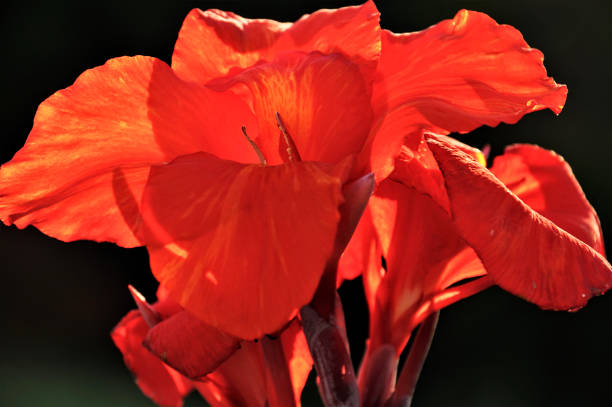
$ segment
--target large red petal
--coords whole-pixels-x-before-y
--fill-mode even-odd
[[[612,283],[612,267],[601,254],[529,207],[508,189],[491,173],[464,153],[441,141],[431,138],[428,142],[443,174],[449,198],[452,218],[460,234],[478,254],[491,278],[501,287],[546,309],[576,309],[585,305],[589,298],[606,291]]]
[[[203,84],[214,78],[226,75],[233,68],[245,68],[253,65],[260,61],[270,61],[282,52],[297,51],[307,52],[318,51],[326,54],[337,53],[343,54],[367,69],[374,69],[380,53],[380,37],[379,14],[373,2],[369,1],[360,6],[348,7],[335,10],[321,10],[303,17],[294,24],[277,22],[272,20],[258,19],[252,20],[241,17],[233,13],[216,10],[203,11],[195,9],[188,14],[180,31],[172,59],[172,67],[182,79],[198,82]]]
[[[306,54],[294,52],[280,56],[269,63],[260,64],[232,77],[228,80],[219,81],[214,84],[224,89],[228,86],[240,84],[248,87],[259,126],[259,132],[255,140],[267,159],[268,164],[277,164],[286,161],[284,145],[275,116],[278,112],[302,159],[306,161],[337,162],[349,155],[360,152],[367,137],[372,115],[370,103],[369,85],[354,63],[340,55],[323,55],[319,53]]]
[[[373,103],[375,115],[380,121],[373,134],[372,160],[375,171],[391,171],[392,163],[391,158],[399,148],[403,136],[416,129],[423,128],[443,134],[450,132],[468,132],[484,124],[494,126],[501,122],[514,123],[527,113],[547,107],[559,114],[564,104],[567,92],[566,87],[555,83],[546,73],[541,52],[528,46],[519,31],[510,26],[498,24],[485,14],[462,9],[452,20],[446,20],[420,32],[397,35],[384,30],[382,36],[382,53],[378,67],[377,80],[374,84]]]
[[[179,158],[169,165],[153,167],[143,199],[143,216],[151,235],[149,250],[152,269],[157,278],[181,305],[208,324],[242,338],[256,338],[279,329],[305,304],[311,300],[327,261],[332,252],[339,217],[338,208],[342,201],[341,188],[342,180],[325,172],[320,165],[313,163],[293,163],[277,166],[245,165],[224,160],[202,153]]]
[[[514,145],[507,148],[504,154],[495,158],[491,172],[525,203],[537,212],[552,221],[559,227],[568,232],[604,255],[604,247],[600,224],[596,212],[587,200],[570,167],[562,157],[551,151],[532,145]]]
[[[174,368],[188,378],[197,379],[211,372],[230,356],[240,346],[238,339],[204,323],[186,311],[182,311],[159,323],[150,329],[144,342],[144,346],[156,355],[168,365]]]
[[[85,72],[69,87],[56,93],[39,106],[33,128],[24,147],[0,171],[0,217],[6,225],[15,224],[20,228],[32,224],[51,236],[67,241],[82,239],[112,241],[124,246],[142,245],[138,206],[151,164],[169,161],[178,155],[199,151],[208,151],[223,157],[245,162],[258,160],[256,155],[240,134],[240,126],[252,123],[253,118],[246,105],[230,95],[225,95],[179,80],[166,64],[153,58],[139,56],[112,59],[104,65]]]
[[[191,382],[176,371],[163,363],[160,359],[141,345],[149,328],[137,309],[128,313],[113,330],[111,335],[114,342],[122,353],[126,364],[136,377],[136,381],[142,392],[158,404],[165,407],[182,407],[183,397],[192,390]]]

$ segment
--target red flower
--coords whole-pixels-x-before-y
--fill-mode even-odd
[[[505,191],[493,178],[442,141],[430,141],[435,158],[421,136],[425,130],[439,134],[469,131],[483,124],[515,123],[523,114],[548,107],[558,114],[564,103],[567,90],[547,76],[540,52],[529,47],[516,29],[498,24],[484,14],[462,10],[454,18],[417,33],[397,35],[379,28],[376,6],[370,1],[361,6],[317,12],[292,24],[246,19],[228,12],[194,10],[185,18],[170,66],[149,57],[117,58],[84,73],[72,86],[52,96],[40,105],[27,144],[0,171],[0,217],[6,224],[33,225],[61,240],[88,239],[110,241],[128,247],[147,244],[153,273],[169,290],[171,296],[200,320],[234,336],[250,339],[278,330],[312,299],[326,265],[333,264],[343,247],[336,235],[348,238],[351,228],[341,223],[341,207],[360,205],[346,197],[347,183],[373,171],[379,184],[377,195],[423,193],[440,205],[440,216],[452,219],[451,229],[462,239],[446,238],[431,248],[416,238],[391,234],[389,214],[379,215],[372,204],[341,263],[341,278],[350,278],[373,266],[377,274],[380,244],[391,268],[421,260],[422,249],[446,262],[445,251],[463,250],[472,264],[477,252],[495,282],[546,307],[578,307],[592,294],[608,287],[607,277],[600,269],[593,280],[577,268],[586,259],[603,268],[610,267],[585,246],[542,220],[507,194],[495,195],[495,203],[520,220],[520,229],[512,229],[491,214],[475,229],[471,221],[490,210],[486,200],[471,201],[461,185],[482,185],[482,191]],[[499,265],[508,264],[482,231],[493,230],[499,243],[514,230],[524,232],[543,225],[531,247],[568,248],[564,258],[533,269],[524,281],[513,278]],[[397,198],[398,205],[412,205],[402,229],[438,208],[407,197]],[[568,264],[573,267],[565,278],[551,279],[558,285],[545,292],[540,284]],[[506,253],[517,261],[524,247],[516,244]],[[588,280],[579,290],[568,285],[577,275]],[[393,191],[398,180],[411,192]],[[446,287],[458,278],[454,274],[437,287]],[[240,134],[244,125],[252,141]],[[533,281],[539,289],[530,292]]]
[[[540,53],[527,47],[517,30],[497,24],[484,14],[462,11],[453,19],[418,33],[397,36],[378,27],[378,12],[371,1],[361,6],[319,11],[292,24],[244,19],[229,12],[194,10],[187,16],[176,45],[171,68],[159,60],[147,57],[119,58],[84,73],[71,87],[57,93],[40,105],[27,143],[0,172],[0,216],[6,224],[34,225],[50,235],[66,241],[84,239],[112,241],[127,247],[147,244],[153,272],[179,302],[205,322],[242,338],[255,338],[278,329],[312,298],[326,263],[334,257],[342,184],[373,170],[380,181],[392,171],[393,158],[401,145],[415,146],[415,130],[426,128],[440,132],[466,132],[482,124],[513,123],[527,112],[548,107],[559,112],[567,91],[545,75]],[[244,126],[269,165],[256,164],[258,156],[239,130]],[[275,114],[279,113],[290,137],[279,135]],[[348,157],[357,155],[356,166]]]
[[[389,342],[400,353],[413,328],[434,310],[484,288],[494,283],[547,309],[575,309],[584,305],[589,298],[608,289],[612,281],[612,269],[604,257],[599,222],[567,165],[553,153],[534,147],[514,147],[491,168],[501,181],[484,168],[485,161],[481,152],[442,135],[452,132],[466,133],[483,124],[494,126],[501,122],[514,123],[525,113],[547,107],[558,113],[563,107],[567,90],[546,76],[541,53],[529,47],[515,28],[498,24],[484,14],[461,10],[453,20],[444,21],[418,33],[398,35],[383,31],[381,55],[373,88],[372,104],[376,121],[368,145],[371,163],[377,178],[377,188],[355,233],[340,262],[341,277],[350,278],[363,273],[366,293],[373,317],[370,328],[372,348]],[[485,275],[489,276],[457,288],[447,289],[458,281]],[[511,192],[502,185],[505,180],[512,189],[522,178],[521,189]],[[386,258],[387,270],[382,269],[380,255]],[[503,161],[506,169],[498,171]]]
[[[369,248],[370,257],[346,252],[353,263],[365,268],[363,278],[370,311],[370,336],[359,374],[359,387],[364,400],[375,403],[388,400],[395,386],[395,374],[399,357],[416,327],[439,310],[495,284],[545,309],[574,310],[583,306],[592,296],[604,293],[612,284],[612,269],[605,256],[599,219],[585,197],[568,164],[556,153],[531,145],[515,145],[507,148],[505,154],[496,158],[490,170],[486,170],[486,160],[480,151],[443,136],[426,135],[416,154],[405,148],[397,159],[394,172],[378,185],[357,233],[358,244],[352,243],[349,250],[359,246]],[[395,397],[411,396],[428,346],[422,341],[430,341],[436,322],[428,321],[421,329],[411,348],[414,359],[408,358],[398,382]],[[416,165],[431,169],[426,177],[413,171]],[[373,259],[382,256],[387,260],[385,269]],[[421,338],[421,330],[430,338]]]
[[[488,171],[480,152],[444,136],[452,132],[466,133],[484,124],[514,123],[527,113],[546,108],[560,113],[568,90],[547,76],[541,53],[529,47],[515,28],[499,25],[485,14],[461,10],[455,17],[417,33],[397,35],[380,29],[375,4],[368,2],[361,6],[315,12],[293,24],[247,19],[220,10],[192,11],[183,23],[170,66],[151,57],[120,57],[82,74],[72,86],[53,95],[39,106],[27,144],[0,171],[0,218],[8,225],[35,225],[45,233],[66,241],[85,239],[114,242],[125,247],[147,245],[153,273],[181,306],[166,316],[141,304],[141,312],[125,318],[114,333],[138,355],[126,359],[142,380],[161,380],[170,404],[177,402],[189,385],[137,345],[145,335],[148,348],[188,376],[221,375],[207,395],[211,397],[231,385],[242,362],[229,363],[237,357],[257,358],[258,347],[250,343],[221,365],[239,341],[279,332],[296,314],[335,273],[337,263],[370,192],[366,183],[352,182],[374,172],[377,190],[341,262],[339,280],[363,273],[372,317],[370,350],[388,345],[399,354],[414,327],[432,312],[494,283],[547,309],[576,309],[611,286],[612,270],[604,257],[599,223],[566,164],[557,155],[534,147],[514,147]],[[140,357],[153,367],[141,374]],[[380,255],[386,257],[387,271],[381,269]],[[453,287],[469,277],[479,279]],[[268,398],[251,394],[253,401]]]
[[[113,340],[122,353],[126,364],[136,377],[136,382],[143,392],[159,405],[168,407],[181,406],[184,397],[195,388],[213,406],[275,406],[300,405],[300,395],[312,366],[312,362],[299,321],[295,320],[281,333],[278,339],[263,338],[259,343],[245,341],[241,342],[201,322],[170,299],[161,287],[158,293],[159,302],[149,306],[139,292],[129,287],[139,309],[130,311],[112,331]],[[285,370],[291,382],[289,390],[290,401],[280,399],[288,395],[279,395],[280,386],[275,386],[277,378]],[[265,341],[270,348],[278,347],[279,356],[275,359],[265,356]]]
[[[367,232],[377,253],[386,256],[386,270],[370,264],[363,277],[371,313],[370,340],[360,375],[360,387],[365,394],[382,362],[395,366],[414,329],[433,313],[455,302],[479,292],[495,284],[545,309],[574,310],[583,306],[591,297],[607,291],[612,283],[612,268],[606,259],[598,217],[586,199],[568,164],[555,153],[530,144],[507,147],[505,154],[496,158],[491,169],[487,170],[481,152],[444,137],[428,136],[422,147],[432,151],[444,179],[444,185],[431,184],[428,189],[412,186],[408,166],[413,157],[399,156],[394,174],[380,184],[370,203]],[[385,399],[393,388],[390,381],[385,394],[369,395]]]
[[[171,296],[204,322],[248,340],[277,331],[311,300],[327,263],[342,251],[334,246],[343,200],[343,186],[352,170],[353,179],[367,172],[354,170],[352,157],[363,148],[371,115],[370,97],[371,79],[380,51],[378,14],[372,2],[362,6],[315,13],[292,25],[263,20],[246,20],[227,12],[194,10],[189,14],[179,36],[171,68],[157,59],[142,56],[117,58],[82,74],[72,86],[49,97],[39,108],[26,145],[0,170],[0,218],[7,224],[34,225],[47,234],[66,241],[85,239],[114,242],[127,247],[147,244],[154,275],[169,289]],[[251,146],[240,129],[244,126],[257,148]],[[277,122],[282,121],[289,134],[280,134]],[[269,165],[259,164],[258,148]]]
[[[575,309],[584,305],[588,299],[607,290],[612,282],[611,267],[605,259],[600,226],[597,215],[584,196],[568,165],[556,153],[531,145],[510,146],[504,155],[496,158],[490,171],[486,169],[479,151],[442,137],[430,137],[424,147],[433,151],[444,178],[442,189],[438,191],[410,186],[409,172],[403,170],[405,155],[398,158],[396,171],[380,185],[370,202],[369,225],[371,237],[388,262],[386,271],[378,267],[368,267],[364,277],[373,322],[370,330],[373,349],[385,343],[393,344],[398,353],[403,349],[413,329],[431,313],[495,284],[546,309]],[[484,275],[488,276],[459,285],[453,284]]]

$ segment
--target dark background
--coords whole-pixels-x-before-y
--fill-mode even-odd
[[[131,283],[152,299],[155,288],[144,249],[125,250],[112,245],[81,242],[66,244],[45,236],[31,227],[23,231],[2,226],[0,230],[0,294],[0,406],[152,406],[136,387],[108,335],[113,326],[133,306],[125,285]],[[435,340],[417,390],[414,406],[609,406],[612,329],[610,325],[612,295],[592,299],[586,308],[576,313],[546,312],[495,288],[453,306],[443,312]],[[544,52],[549,73],[570,88],[566,108],[558,118],[548,111],[528,115],[516,125],[481,129],[461,139],[479,147],[490,142],[495,155],[512,142],[532,142],[557,151],[567,159],[601,218],[605,238],[612,239],[612,195],[609,120],[611,25],[612,10],[606,1],[554,2],[550,1],[379,1],[383,27],[398,32],[417,31],[453,15],[462,7],[486,12],[499,22],[516,26],[530,44]],[[238,1],[190,1],[52,2],[28,1],[1,6],[0,41],[2,54],[0,108],[1,121],[0,162],[7,162],[24,143],[38,104],[55,91],[68,86],[83,71],[116,56],[141,54],[154,56],[168,62],[183,18],[192,7],[232,10],[247,17],[264,17],[290,22],[321,7],[333,8],[353,3],[340,1],[305,1],[273,3]],[[367,317],[357,281],[342,289],[355,358],[362,352]],[[306,406],[319,404],[311,384],[304,397]],[[188,406],[205,405],[194,395],[188,399]]]

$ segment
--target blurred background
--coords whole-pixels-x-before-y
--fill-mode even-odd
[[[112,328],[133,305],[126,287],[130,282],[152,300],[156,285],[149,271],[146,251],[89,242],[63,243],[45,236],[32,227],[22,230],[0,226],[0,323],[0,406],[12,407],[33,406],[153,406],[140,392],[108,335]],[[434,343],[418,386],[413,406],[605,406],[611,380],[612,344],[612,294],[591,300],[587,307],[576,313],[545,312],[495,288],[443,310]],[[549,74],[570,88],[566,108],[558,118],[548,111],[528,115],[516,125],[481,129],[460,139],[478,147],[490,144],[494,155],[501,153],[505,145],[517,142],[532,142],[561,153],[571,165],[588,198],[599,213],[605,237],[612,243],[612,139],[608,133],[610,119],[612,11],[609,1],[439,1],[379,1],[383,27],[396,32],[418,31],[445,18],[452,18],[461,7],[484,11],[498,21],[518,28],[530,45],[543,51]],[[228,9],[247,17],[292,21],[313,10],[356,4],[348,1],[253,2],[249,1],[137,1],[90,2],[76,1],[49,1],[5,2],[0,13],[0,43],[2,48],[0,115],[1,119],[0,162],[7,162],[26,140],[38,104],[57,90],[70,86],[80,73],[115,56],[140,54],[154,56],[169,63],[174,42],[184,17],[192,7]],[[353,281],[342,288],[353,355],[357,362],[363,350],[366,332],[367,311],[360,289],[361,281]],[[304,406],[319,406],[311,379],[304,396]],[[194,394],[187,399],[187,407],[206,405]]]

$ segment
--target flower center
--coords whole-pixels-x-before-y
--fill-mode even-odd
[[[302,160],[294,141],[290,135],[279,113],[275,111],[276,122],[281,134],[280,141],[281,144],[285,149],[287,156],[288,162],[301,162]],[[242,126],[241,129],[243,134],[251,146],[255,151],[261,164],[267,165],[267,160],[265,156],[254,140],[249,137],[246,130],[246,126]]]

